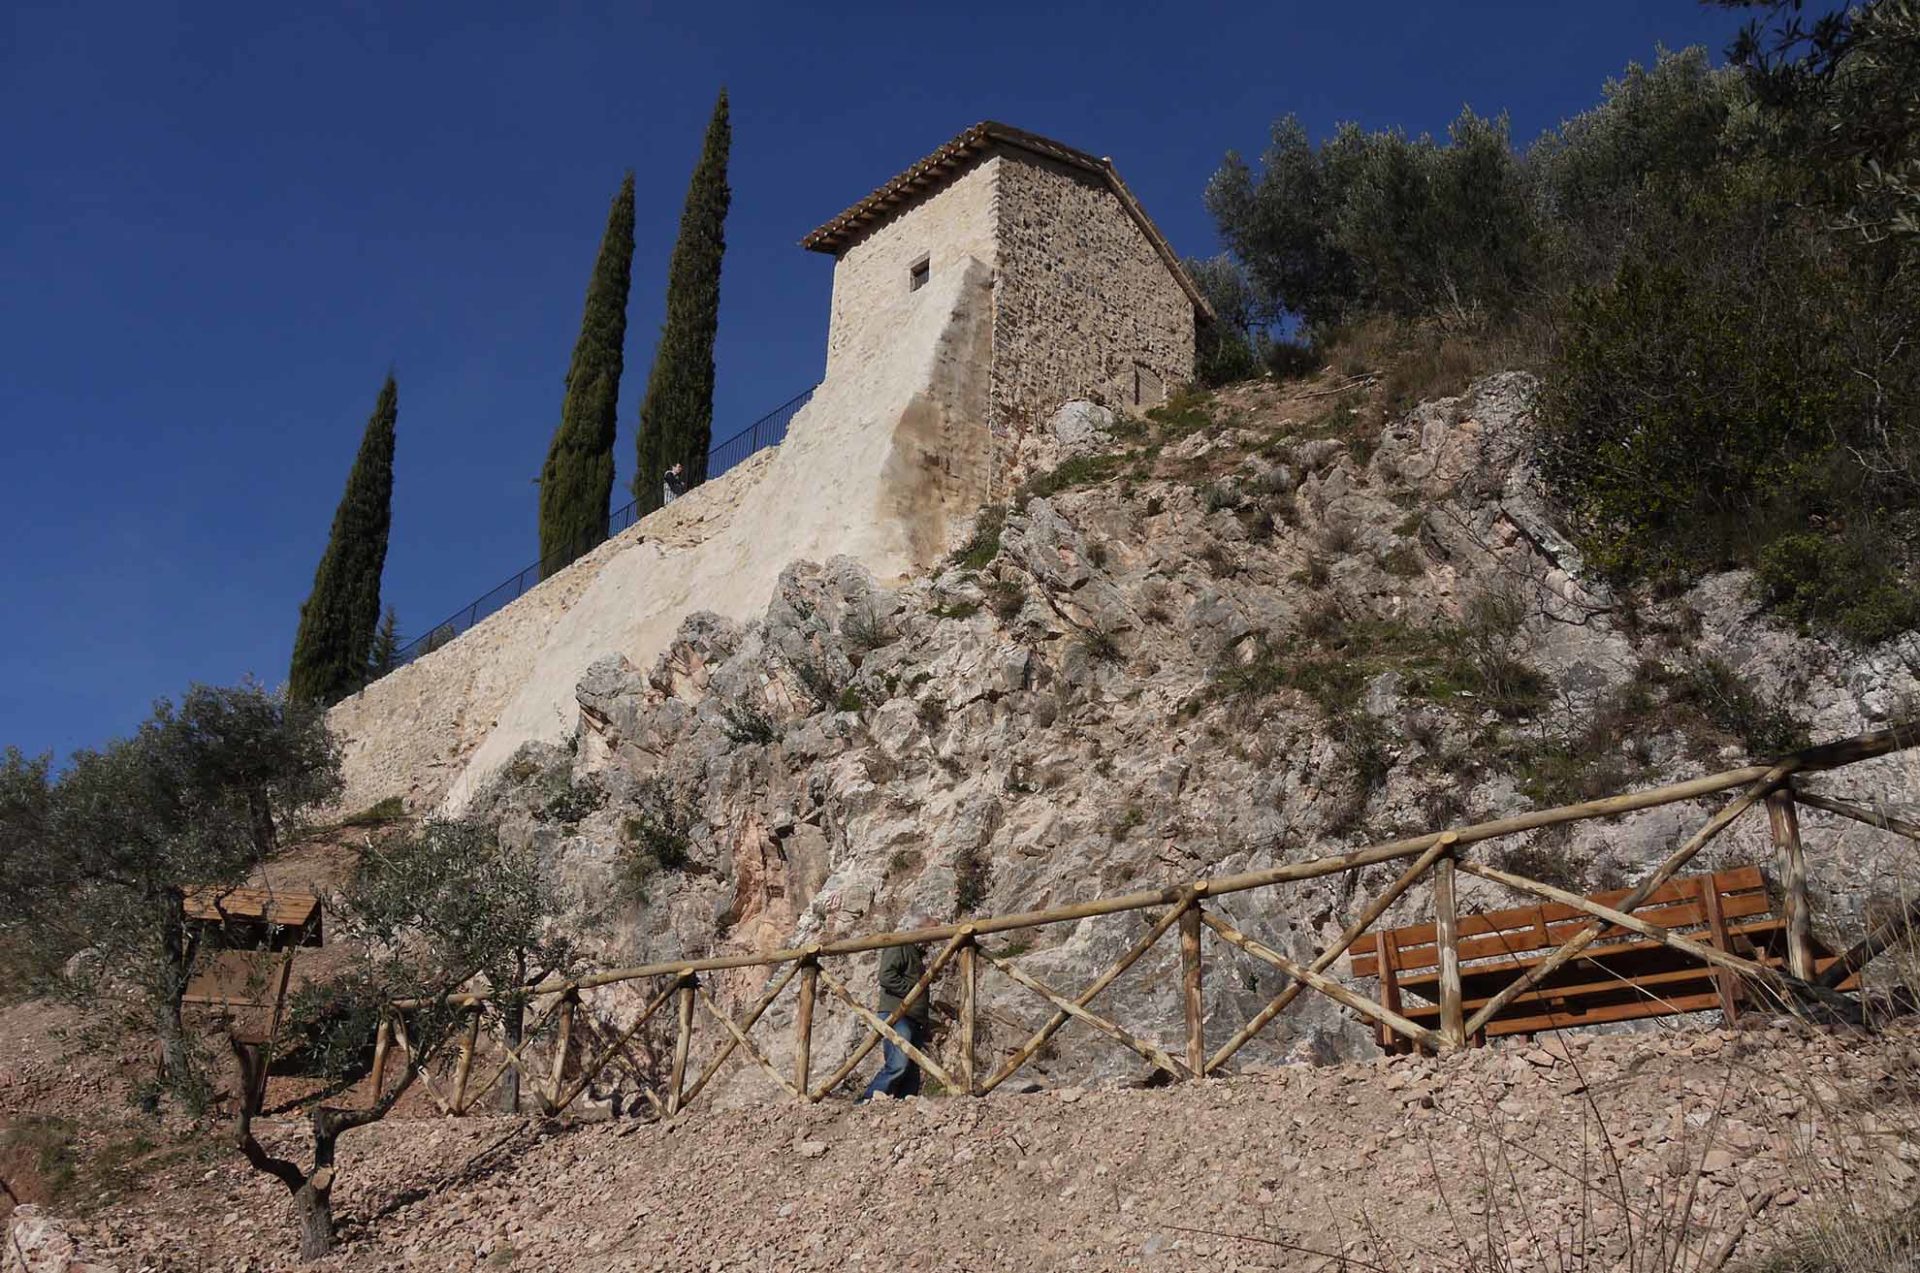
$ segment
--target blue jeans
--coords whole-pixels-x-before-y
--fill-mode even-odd
[[[920,1094],[922,1076],[919,1066],[897,1045],[883,1036],[882,1041],[884,1064],[856,1103],[868,1102],[877,1094],[902,1099]],[[929,1031],[926,1025],[906,1016],[893,1027],[899,1034],[916,1048],[924,1048]]]

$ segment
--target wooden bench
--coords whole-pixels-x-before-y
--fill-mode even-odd
[[[1593,944],[1493,1017],[1478,1037],[1534,1033],[1547,1029],[1668,1016],[1718,1008],[1731,1024],[1747,991],[1735,973],[1712,968],[1666,945],[1611,926]],[[1633,911],[1634,916],[1774,968],[1787,967],[1787,922],[1775,914],[1760,868],[1749,866],[1707,875],[1675,877]],[[1467,1017],[1590,922],[1590,917],[1567,905],[1547,903],[1480,914],[1461,914],[1457,925],[1463,1010]],[[1378,978],[1381,1004],[1420,1025],[1440,1029],[1437,925],[1428,923],[1365,934],[1350,948],[1353,975]],[[1378,1027],[1381,1046],[1390,1052],[1411,1045],[1384,1027]],[[1816,974],[1836,961],[1832,951],[1813,941]],[[1611,907],[1631,890],[1591,894],[1593,900]],[[1842,983],[1843,990],[1855,987],[1857,977]]]

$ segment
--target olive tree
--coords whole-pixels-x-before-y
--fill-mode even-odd
[[[564,901],[536,849],[503,844],[494,828],[474,820],[431,820],[368,846],[349,885],[335,902],[335,931],[355,959],[339,976],[304,988],[293,1004],[283,1048],[309,1070],[333,1078],[337,1095],[370,1073],[377,1022],[385,1016],[406,1033],[411,1060],[375,1098],[349,1108],[320,1100],[309,1113],[310,1157],[306,1165],[268,1152],[253,1135],[257,1096],[242,1100],[235,1125],[236,1145],[254,1168],[279,1180],[291,1194],[301,1232],[302,1258],[318,1258],[333,1247],[335,1228],[332,1204],[337,1141],[344,1133],[375,1123],[391,1112],[422,1071],[439,1061],[469,1009],[456,997],[464,991],[491,989],[512,1023],[525,1003],[524,987],[574,964],[576,949],[551,923]]]
[[[277,847],[282,826],[339,790],[339,756],[318,709],[249,683],[227,688],[194,686],[176,703],[162,699],[132,736],[74,754],[64,771],[10,749],[0,770],[0,881],[11,901],[0,921],[0,934],[38,975],[39,989],[79,1006],[96,1037],[150,1028],[159,1044],[154,1101],[167,1092],[197,1106],[207,1089],[181,1019],[193,950],[184,903],[195,887],[238,884]]]

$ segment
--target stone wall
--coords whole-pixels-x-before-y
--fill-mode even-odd
[[[1100,176],[1022,152],[1008,152],[998,175],[998,261],[991,409],[997,452],[1009,455],[1022,437],[1069,398],[1088,398],[1116,406],[1151,406],[1193,374],[1195,316],[1192,303],[1142,230]]]
[[[990,459],[985,421],[991,333],[991,278],[986,266],[967,256],[931,278],[910,307],[897,307],[890,342],[867,357],[840,361],[791,423],[784,443],[648,518],[440,650],[385,678],[330,711],[329,723],[343,740],[347,811],[399,794],[414,808],[458,811],[526,742],[563,742],[579,725],[576,685],[590,664],[611,653],[648,668],[689,613],[706,610],[736,620],[764,610],[782,570],[794,561],[849,556],[883,579],[895,582],[943,557],[985,498]]]
[[[970,257],[992,270],[996,259],[996,190],[1002,159],[990,155],[970,170],[902,210],[839,255],[834,269],[826,377],[844,376],[860,361],[888,357],[912,311],[926,302],[927,288],[911,289],[910,274],[916,262],[927,261],[929,280],[963,268]]]
[[[635,552],[649,557],[662,548],[686,549],[703,542],[730,519],[744,493],[754,488],[774,457],[771,451],[757,454],[595,548],[446,645],[390,673],[330,709],[327,723],[342,743],[346,787],[339,805],[350,813],[397,794],[415,809],[431,808],[439,802],[524,683],[530,649],[576,605],[600,572],[614,559]]]

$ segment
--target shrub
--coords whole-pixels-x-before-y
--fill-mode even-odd
[[[998,620],[1003,623],[1011,623],[1018,615],[1025,604],[1027,594],[1022,584],[1017,579],[998,579],[986,586],[987,604]]]
[[[1756,590],[1762,602],[1806,631],[1826,627],[1855,644],[1873,644],[1913,628],[1920,619],[1920,599],[1902,585],[1881,556],[1871,555],[1855,543],[1810,532],[1783,534],[1760,552],[1756,572]]]
[[[1577,893],[1585,893],[1588,885],[1586,866],[1573,855],[1566,827],[1562,826],[1538,833],[1523,843],[1497,848],[1493,854],[1493,864],[1498,868]]]
[[[1107,628],[1095,626],[1083,630],[1077,643],[1093,663],[1116,663],[1122,661],[1123,653],[1116,635]]]
[[[1807,725],[1793,714],[1783,694],[1764,699],[1721,659],[1705,657],[1694,660],[1682,669],[1675,687],[1675,701],[1697,707],[1712,724],[1739,739],[1752,755],[1772,757],[1811,745]]]
[[[1212,400],[1210,394],[1183,389],[1172,394],[1167,401],[1146,412],[1148,420],[1159,426],[1163,438],[1170,441],[1199,432],[1210,432],[1219,425],[1211,411]]]
[[[1035,498],[1050,498],[1058,493],[1078,487],[1106,482],[1119,473],[1130,457],[1113,453],[1107,454],[1075,456],[1048,472],[1035,475],[1022,484],[1015,500],[1016,507],[1024,508],[1028,501]]]
[[[804,650],[797,654],[787,656],[787,661],[801,685],[821,711],[833,709],[838,702],[845,686],[837,671],[827,657],[809,650]]]
[[[345,827],[369,827],[403,819],[408,815],[401,796],[389,796],[362,810],[343,819],[341,825]]]
[[[723,703],[719,705],[723,731],[731,742],[738,744],[765,745],[778,740],[779,731],[769,715],[754,703]]]
[[[1515,589],[1495,587],[1483,591],[1468,601],[1460,628],[1440,635],[1449,653],[1444,665],[1445,673],[1462,688],[1477,694],[1502,717],[1518,718],[1535,712],[1545,702],[1552,683],[1544,673],[1524,661],[1516,651],[1527,608],[1525,598]]]
[[[644,781],[637,792],[635,812],[623,820],[623,841],[616,851],[618,889],[624,897],[644,903],[648,900],[647,885],[658,871],[684,871],[691,859],[693,812],[691,805],[675,793],[662,776],[655,774]]]
[[[842,618],[840,634],[850,650],[859,654],[865,654],[884,647],[895,639],[871,604],[867,603],[850,609]]]
[[[577,823],[598,809],[605,802],[606,792],[594,783],[574,783],[568,774],[558,774],[550,787],[540,813],[541,819],[570,825]]]
[[[1409,545],[1397,545],[1379,558],[1378,564],[1383,571],[1392,576],[1402,578],[1420,577],[1425,571],[1425,562],[1421,554]]]
[[[954,862],[955,886],[955,918],[974,912],[987,901],[991,880],[991,864],[984,849],[978,846],[971,846],[957,853]]]
[[[992,503],[981,509],[970,537],[950,558],[952,563],[965,569],[982,570],[999,555],[1007,511],[1006,506]]]

